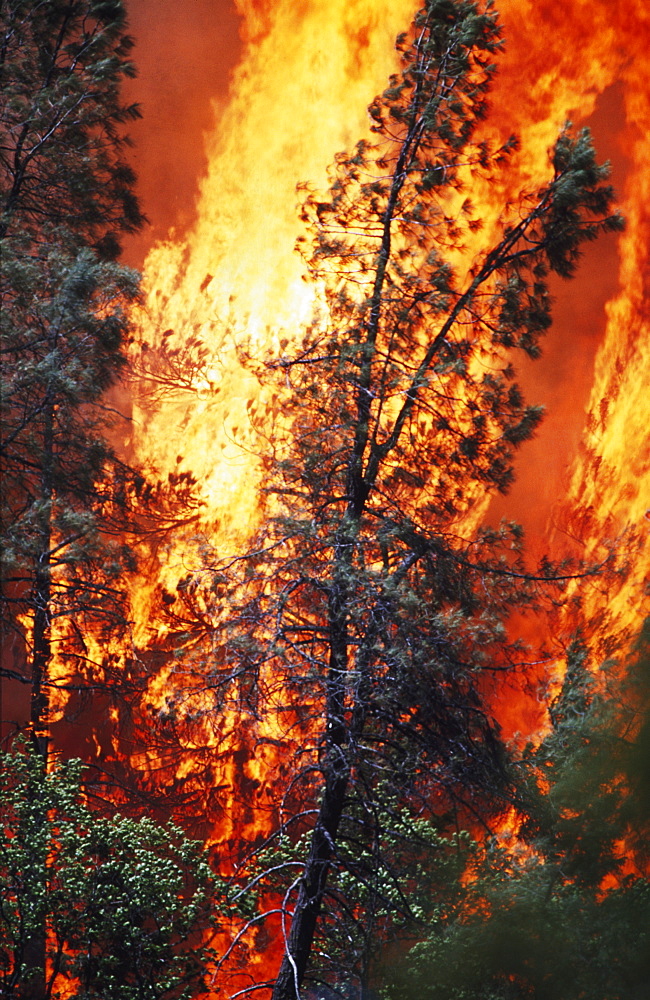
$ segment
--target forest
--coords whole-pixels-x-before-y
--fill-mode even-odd
[[[622,199],[587,127],[559,99],[550,139],[515,133],[508,114],[508,30],[493,0],[432,0],[408,5],[394,48],[386,47],[380,14],[362,30],[343,17],[345,45],[386,50],[384,84],[363,105],[349,83],[359,133],[335,143],[320,176],[293,174],[281,224],[263,191],[284,170],[271,115],[271,159],[248,142],[246,125],[212,149],[192,231],[154,241],[140,271],[126,263],[155,227],[142,206],[132,138],[142,119],[129,0],[2,0],[0,19],[1,649],[0,674],[0,989],[6,1000],[191,1000],[248,997],[280,1000],[642,1000],[650,995],[650,657],[647,615],[647,430],[637,401],[643,390],[643,207],[629,180]],[[535,390],[567,286],[579,304],[599,245],[617,246],[624,291],[605,309],[617,353],[589,406],[581,461],[551,532],[527,530],[541,519],[512,500],[529,446],[548,418]],[[249,67],[232,77],[257,133],[252,66],[266,66],[280,26],[293,38],[321,9],[280,4],[246,8]],[[627,62],[629,161],[648,166],[634,122],[646,94]],[[318,145],[299,120],[280,135],[284,151]],[[246,189],[248,154],[261,178],[258,192]],[[526,504],[536,510],[544,490],[536,482]]]

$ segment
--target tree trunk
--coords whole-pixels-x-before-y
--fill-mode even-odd
[[[48,389],[44,413],[40,500],[41,506],[38,550],[35,557],[34,578],[34,612],[30,725],[35,750],[47,766],[47,734],[49,701],[47,681],[51,656],[51,597],[52,504],[54,496],[54,408],[51,398],[51,389]],[[53,347],[57,343],[55,332]]]
[[[49,707],[48,676],[52,650],[51,643],[51,577],[52,515],[51,506],[54,495],[54,409],[51,403],[45,409],[43,433],[43,449],[41,479],[41,496],[42,510],[39,528],[39,545],[34,574],[34,609],[30,722],[32,744],[40,760],[42,777],[47,770],[48,750],[48,711]],[[29,975],[23,972],[19,989],[20,1000],[46,1000],[46,925],[45,916],[37,925],[27,929],[23,953],[23,970],[32,969]],[[47,816],[39,811],[40,783],[38,779],[29,794],[34,811],[34,822],[38,828],[47,821]],[[44,887],[47,880],[47,859],[45,855],[42,859],[42,878]],[[33,886],[35,894],[43,886]],[[40,906],[37,898],[34,905]]]
[[[324,790],[316,823],[312,832],[310,851],[303,873],[283,959],[273,991],[272,1000],[297,1000],[311,951],[317,922],[325,890],[350,777],[350,765],[345,749],[349,734],[345,716],[345,696],[348,665],[348,576],[353,554],[355,521],[351,520],[342,526],[334,548],[334,578],[329,597],[329,660],[326,687],[326,722],[323,770]]]
[[[292,920],[284,957],[273,989],[272,1000],[297,1000],[311,951],[318,917],[320,912],[340,820],[342,815],[349,778],[349,768],[328,781],[312,836],[309,858],[306,863]]]

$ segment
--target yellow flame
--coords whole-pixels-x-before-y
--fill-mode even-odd
[[[201,184],[196,226],[183,242],[169,241],[152,249],[144,268],[146,303],[140,320],[141,338],[150,346],[172,352],[182,350],[192,336],[208,349],[194,393],[167,391],[156,409],[136,403],[132,446],[141,461],[154,464],[163,476],[189,468],[199,480],[211,524],[211,540],[233,552],[247,536],[256,517],[260,479],[253,422],[271,406],[254,377],[241,366],[239,352],[243,347],[261,354],[292,338],[312,315],[315,291],[302,280],[302,264],[293,247],[299,234],[297,183],[306,182],[325,188],[327,169],[337,151],[356,142],[368,129],[367,105],[395,67],[394,37],[410,21],[412,2],[340,0],[301,6],[286,0],[266,6],[241,4],[249,36],[255,36],[234,79],[231,100],[209,142],[209,169]],[[187,545],[168,553],[156,573],[156,583],[173,591],[179,579],[195,567]],[[146,641],[154,584],[140,587],[139,641]]]

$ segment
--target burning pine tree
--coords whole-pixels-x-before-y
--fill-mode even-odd
[[[167,566],[163,599],[170,616],[158,656],[166,664],[146,693],[160,710],[155,731],[175,758],[177,733],[190,734],[183,752],[207,735],[206,757],[227,782],[252,775],[241,759],[254,752],[272,766],[257,773],[281,799],[273,833],[242,874],[259,898],[260,912],[247,927],[247,986],[263,988],[255,957],[274,939],[278,966],[265,986],[276,1000],[299,997],[302,982],[368,983],[374,946],[426,917],[463,859],[462,839],[447,834],[455,824],[483,824],[519,799],[508,757],[485,694],[520,664],[522,652],[506,633],[509,616],[561,587],[560,575],[545,564],[535,574],[524,564],[518,527],[481,528],[490,496],[508,491],[514,451],[537,427],[541,411],[524,403],[512,363],[517,351],[534,359],[550,320],[549,277],[571,277],[584,242],[621,225],[587,134],[564,130],[552,151],[547,184],[503,194],[517,143],[489,144],[483,122],[502,38],[492,4],[437,0],[426,4],[399,43],[401,70],[371,107],[373,137],[337,160],[328,194],[305,193],[302,212],[309,236],[301,244],[317,314],[305,330],[265,363],[247,361],[279,413],[271,450],[265,454],[265,521],[247,552],[209,563],[171,588]],[[124,514],[110,522],[98,517],[57,576],[47,563],[52,541],[75,519],[52,521],[70,485],[53,462],[67,456],[42,433],[45,460],[34,475],[19,462],[19,496],[40,487],[35,538],[41,549],[28,565],[28,588],[17,593],[40,641],[34,728],[44,737],[47,708],[40,677],[51,680],[50,612],[56,597],[62,620],[78,609],[65,601],[68,590],[80,599],[96,554]],[[133,295],[132,277],[111,269],[112,239],[95,241],[99,258],[81,253],[74,267],[47,272],[48,282],[29,300],[42,326],[61,304],[71,307],[74,321],[114,285],[89,280],[101,273],[122,279],[126,296]],[[48,404],[25,411],[31,425],[88,416],[119,367],[116,349],[102,384],[82,385],[88,396],[67,393],[62,411],[48,405],[60,371],[31,386]],[[157,333],[173,365],[192,364],[188,385],[202,379],[203,345],[165,323]],[[120,4],[70,2],[34,8],[42,15],[87,10],[123,29]],[[89,470],[74,462],[88,494],[114,459],[106,446]],[[8,412],[18,435],[23,428],[17,381]],[[74,623],[94,621],[107,607],[86,601]],[[192,293],[207,297],[214,276],[203,272]],[[72,626],[72,654],[84,653],[85,633]],[[11,301],[25,315],[20,267]],[[157,357],[157,385],[166,393],[171,384]],[[107,318],[90,308],[88,336]],[[30,337],[17,340],[14,354],[32,349]],[[101,71],[123,73],[122,55]],[[117,625],[127,625],[119,587]],[[499,205],[493,213],[482,211],[487,196]],[[111,572],[124,573],[122,548]],[[214,390],[208,377],[200,386],[204,397]],[[68,248],[53,244],[53,263]],[[22,12],[33,6],[16,2],[7,9]]]
[[[9,0],[0,7],[0,333],[2,340],[2,422],[0,435],[2,579],[0,609],[3,643],[0,671],[2,727],[11,739],[21,725],[29,731],[34,757],[16,788],[19,808],[3,815],[1,972],[4,995],[41,1000],[50,996],[62,966],[63,942],[51,947],[56,892],[46,790],[52,719],[92,690],[96,712],[100,690],[115,700],[128,675],[114,650],[129,645],[127,577],[134,564],[132,538],[160,526],[166,489],[122,462],[108,440],[125,421],[106,396],[123,372],[129,308],[138,297],[139,274],[117,262],[121,238],[138,230],[145,222],[134,193],[135,176],[124,156],[129,140],[124,128],[139,116],[137,106],[121,101],[120,85],[134,73],[124,5],[118,0],[47,0]],[[4,777],[11,784],[10,758],[3,758]],[[79,902],[70,891],[65,903],[74,911]],[[30,704],[25,712],[22,703],[25,690]],[[74,742],[80,732],[69,725]]]
[[[252,884],[275,900],[267,915],[282,952],[272,1000],[297,999],[306,976],[368,980],[372,940],[419,916],[412,890],[418,852],[441,851],[439,831],[451,822],[482,822],[517,799],[505,750],[484,697],[489,681],[518,667],[522,653],[505,628],[512,610],[530,607],[563,580],[547,563],[532,573],[523,564],[518,527],[481,528],[488,498],[511,485],[513,453],[534,431],[542,412],[526,404],[515,381],[514,354],[538,357],[540,339],[551,323],[548,276],[572,277],[584,242],[622,226],[612,209],[607,167],[598,166],[588,133],[563,130],[550,154],[549,183],[503,200],[496,223],[487,224],[471,202],[473,185],[499,190],[499,176],[518,144],[492,145],[480,135],[502,36],[492,3],[431,0],[398,41],[402,67],[370,109],[374,137],[337,159],[328,196],[306,192],[302,213],[310,235],[301,245],[321,309],[301,341],[257,370],[282,412],[266,463],[264,523],[248,553],[215,565],[182,587],[185,606],[201,608],[197,636],[210,620],[211,655],[188,654],[186,679],[177,699],[208,713],[223,749],[245,733],[279,749],[275,778],[282,806]]]

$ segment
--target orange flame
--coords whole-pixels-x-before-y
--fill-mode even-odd
[[[140,327],[145,345],[177,352],[205,348],[192,394],[166,393],[155,413],[136,405],[133,447],[142,461],[154,463],[163,476],[189,467],[198,478],[208,507],[212,542],[233,552],[246,537],[256,517],[261,470],[256,460],[252,422],[272,404],[240,362],[237,351],[243,343],[255,352],[281,348],[312,315],[316,291],[302,280],[302,265],[293,248],[299,234],[296,185],[301,179],[325,187],[327,168],[335,153],[367,131],[366,107],[394,66],[393,38],[410,18],[412,3],[337,2],[300,8],[289,1],[244,7],[246,35],[254,38],[235,77],[231,101],[209,143],[209,169],[201,184],[196,224],[184,241],[170,240],[151,249],[144,268],[146,303]],[[159,583],[173,593],[180,577],[195,567],[185,552],[174,552],[160,569]],[[149,620],[146,595],[139,621]]]

